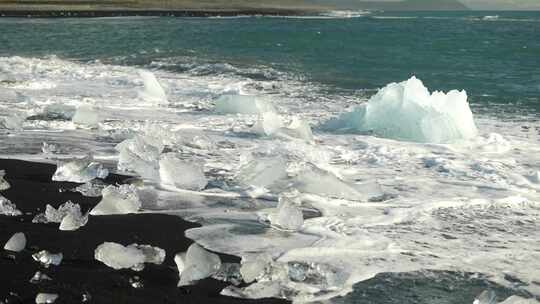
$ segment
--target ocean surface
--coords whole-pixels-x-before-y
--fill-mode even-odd
[[[78,19],[0,19],[0,155],[51,162],[89,155],[115,171],[120,157],[116,144],[139,136],[178,158],[201,167],[209,183],[201,190],[170,190],[159,178],[139,168],[129,170],[134,175],[143,175],[147,186],[155,188],[158,200],[143,203],[142,212],[171,213],[205,225],[186,234],[208,249],[266,262],[266,269],[252,288],[230,288],[223,293],[246,297],[283,297],[300,302],[327,301],[342,303],[469,303],[484,289],[495,289],[501,302],[510,295],[540,298],[540,12],[473,12],[339,12],[318,16],[278,17],[242,16],[231,18],[198,18],[134,17]],[[415,75],[431,91],[465,90],[474,120],[474,136],[427,137],[403,136],[392,132],[384,115],[376,119],[384,131],[334,127],[327,123],[361,106],[389,83],[406,81]],[[215,110],[221,97],[255,96],[272,108],[273,116],[255,112],[239,114]],[[290,231],[276,226],[278,201],[289,201],[291,194],[304,215],[303,227]],[[152,167],[159,161],[142,152],[137,157]],[[402,130],[416,130],[415,121],[404,120]],[[399,124],[406,112],[391,112]],[[439,128],[441,120],[435,120],[431,128]],[[179,169],[176,174],[191,174]]]

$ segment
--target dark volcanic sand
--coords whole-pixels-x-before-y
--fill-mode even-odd
[[[72,183],[52,182],[51,177],[55,169],[54,165],[26,162],[14,160],[0,160],[0,169],[6,170],[6,178],[12,187],[1,194],[11,200],[26,215],[18,217],[0,216],[0,303],[35,303],[35,297],[38,292],[57,293],[60,297],[55,303],[81,303],[82,294],[86,292],[91,295],[91,303],[195,303],[199,304],[238,303],[287,303],[286,301],[273,299],[255,300],[244,300],[220,296],[219,291],[229,284],[212,279],[206,279],[191,287],[177,288],[178,275],[173,258],[176,253],[186,251],[192,241],[184,236],[184,231],[197,225],[173,216],[144,214],[136,215],[106,216],[94,216],[90,218],[88,224],[76,231],[68,232],[58,230],[59,224],[34,224],[30,221],[37,214],[43,211],[46,203],[56,207],[68,200],[78,203],[85,211],[97,204],[100,198],[89,198],[74,192],[60,192],[59,189],[70,189],[77,185]],[[166,249],[167,257],[163,265],[146,265],[145,270],[141,272],[126,270],[117,271],[94,259],[94,249],[106,240],[127,245],[132,243],[147,244]],[[32,259],[31,254],[41,250],[47,250],[53,253],[62,252],[65,256],[61,265],[45,269]],[[24,232],[28,240],[26,250],[16,254],[3,251],[3,245],[15,232]],[[53,280],[35,284],[28,282],[38,269],[50,276]],[[132,288],[129,281],[134,276],[140,277],[144,287],[139,289]],[[220,254],[223,262],[239,262],[239,258]],[[117,183],[123,180],[123,176],[113,175],[106,180],[110,183]]]

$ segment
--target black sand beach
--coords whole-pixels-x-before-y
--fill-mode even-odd
[[[44,210],[46,203],[56,207],[68,200],[80,204],[84,211],[93,207],[101,199],[85,197],[78,193],[60,190],[73,188],[76,184],[50,181],[55,169],[54,165],[27,162],[15,160],[0,160],[0,169],[6,170],[6,179],[12,186],[1,194],[11,200],[25,215],[18,217],[0,216],[0,242],[2,247],[14,232],[24,232],[28,240],[26,249],[22,252],[15,254],[0,249],[0,303],[35,303],[35,297],[38,292],[57,293],[61,297],[54,303],[81,303],[83,294],[89,295],[90,303],[276,303],[288,303],[282,300],[244,300],[220,296],[219,291],[229,284],[212,279],[204,279],[195,286],[180,288],[176,287],[178,275],[173,258],[176,253],[186,251],[192,241],[184,236],[184,230],[198,226],[173,216],[144,214],[137,215],[105,216],[91,217],[87,225],[75,231],[60,231],[57,224],[35,224],[31,222],[33,217]],[[168,253],[163,265],[147,265],[142,272],[127,270],[117,271],[94,259],[94,251],[97,246],[106,241],[116,242],[126,245],[133,243],[148,244],[162,248]],[[64,257],[61,265],[44,269],[30,255],[41,250],[47,250],[53,253],[62,252]],[[28,282],[36,271],[42,271],[54,280],[35,284]],[[131,286],[130,279],[138,276],[145,287],[136,289]],[[125,178],[118,175],[111,175],[105,182],[112,183],[121,183]],[[220,255],[223,262],[239,262],[239,257]]]

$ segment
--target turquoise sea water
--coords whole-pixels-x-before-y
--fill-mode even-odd
[[[160,61],[161,67],[174,71],[194,70],[198,73],[215,74],[231,72],[220,64],[230,64],[235,67],[252,69],[237,71],[255,79],[278,77],[275,71],[319,85],[323,89],[332,92],[379,88],[390,82],[403,80],[415,75],[423,80],[429,88],[442,90],[465,89],[471,96],[471,103],[482,112],[504,112],[537,113],[540,109],[540,12],[418,12],[396,13],[386,12],[355,18],[338,19],[298,18],[135,18],[61,19],[1,19],[0,56],[12,56],[41,57],[54,55],[64,59],[86,61],[99,60],[106,63],[147,66]],[[214,64],[201,71],[201,64]]]

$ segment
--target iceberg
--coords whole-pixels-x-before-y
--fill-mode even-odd
[[[54,254],[47,251],[47,250],[43,250],[39,252],[32,255],[33,259],[38,262],[42,264],[45,268],[47,268],[51,265],[53,265],[57,266],[61,264],[63,258],[63,254],[61,253]]]
[[[446,143],[461,139],[468,139],[476,136],[478,132],[467,99],[466,91],[453,90],[447,93],[437,91],[430,93],[420,80],[413,76],[410,80],[399,83],[392,83],[383,88],[366,103],[359,106],[354,110],[324,124],[323,128],[329,130],[352,130],[362,132],[371,133],[377,136],[393,139],[417,142],[436,143]]]
[[[52,178],[53,181],[65,181],[79,183],[85,183],[96,178],[106,178],[109,174],[108,170],[103,167],[100,163],[94,162],[92,156],[88,156],[82,159],[78,159],[58,165],[57,169]]]
[[[109,242],[104,242],[95,249],[95,259],[114,269],[125,269],[130,268],[136,271],[141,271],[144,267],[144,263],[151,263],[159,265],[162,264],[165,258],[166,254],[164,250],[158,247],[154,247],[149,245],[143,245],[133,244],[126,246],[117,243]]]
[[[10,184],[4,179],[4,177],[6,173],[4,170],[0,170],[0,191],[2,191],[6,190],[10,188]]]
[[[261,114],[267,112],[275,112],[275,109],[272,104],[268,101],[256,96],[242,95],[224,95],[216,100],[215,105],[215,111],[219,113],[226,114]]]
[[[143,82],[143,90],[139,92],[139,97],[144,100],[151,102],[155,104],[168,104],[167,96],[165,92],[157,79],[153,73],[148,71],[140,70],[139,75]]]
[[[46,293],[40,293],[35,297],[37,298],[35,300],[36,304],[50,304],[55,302],[59,297],[59,295],[58,294]]]
[[[106,215],[123,214],[136,213],[141,207],[141,202],[136,187],[132,185],[124,185],[116,186],[110,185],[102,191],[102,199],[90,212],[91,215]]]
[[[218,255],[207,251],[198,244],[194,243],[187,249],[185,260],[185,268],[181,274],[178,286],[184,286],[193,284],[193,282],[209,277],[217,273],[221,266],[221,261]]]
[[[118,169],[122,171],[135,172],[143,178],[155,180],[159,177],[159,158],[161,153],[164,148],[162,144],[148,137],[140,136],[138,135],[130,139],[127,139],[117,145],[115,149],[119,152]]]
[[[16,205],[14,204],[8,199],[0,195],[0,215],[13,216],[18,216],[23,215],[21,211],[17,209]]]
[[[178,159],[174,153],[166,153],[161,156],[159,163],[159,172],[161,184],[165,186],[180,189],[199,191],[205,188],[208,182],[201,166]]]
[[[19,252],[23,250],[26,246],[27,241],[24,233],[20,232],[18,232],[13,235],[7,242],[4,247],[5,250],[7,250],[15,252]]]
[[[72,118],[72,122],[76,124],[89,126],[92,127],[96,127],[100,123],[102,119],[101,119],[99,111],[97,107],[87,104],[80,104],[76,109],[75,113]]]

